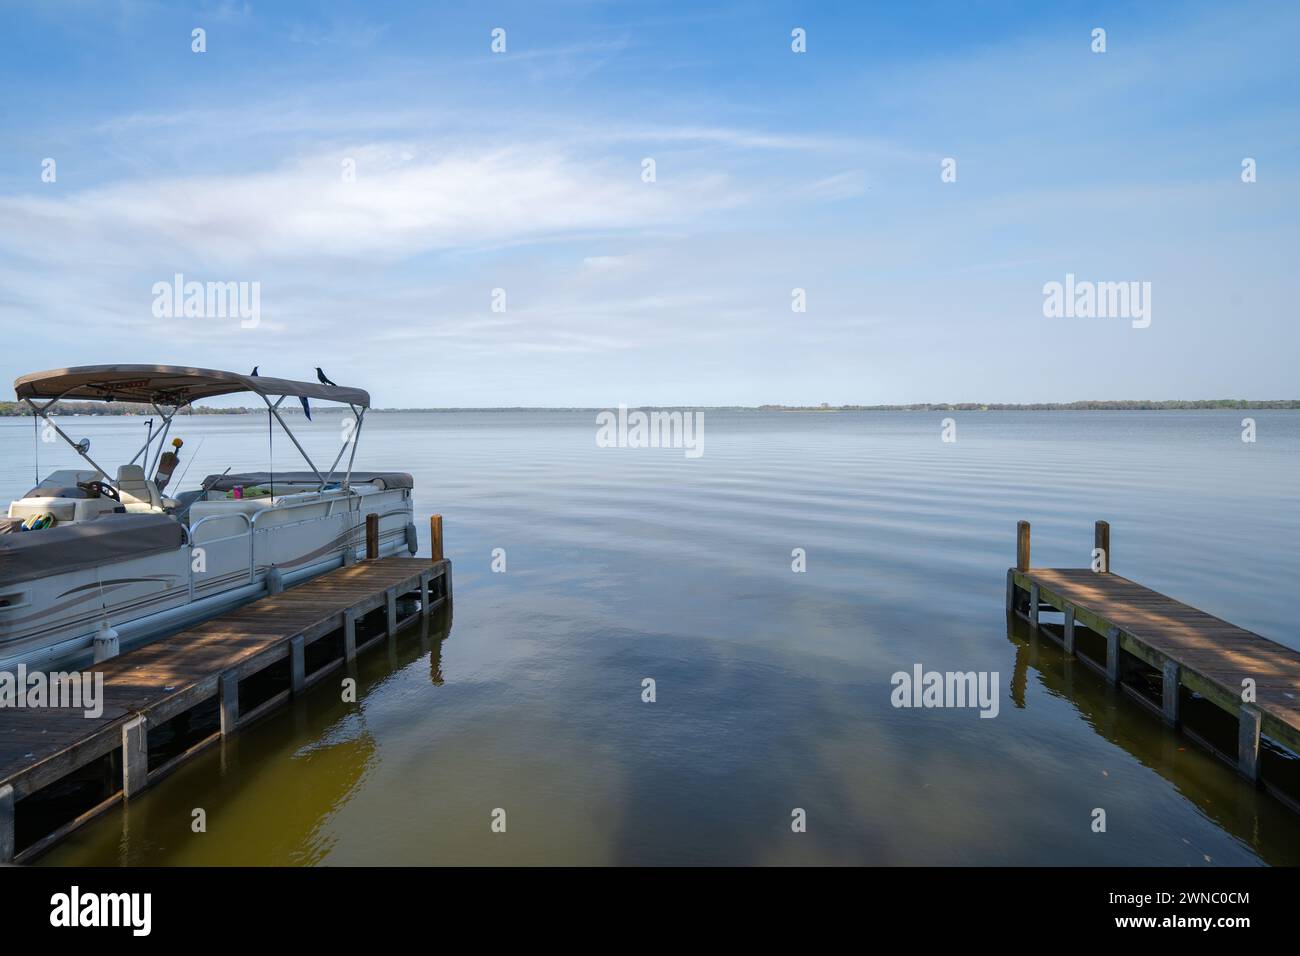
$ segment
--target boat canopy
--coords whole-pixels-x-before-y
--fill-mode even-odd
[[[136,402],[181,407],[198,400],[226,394],[253,392],[263,396],[291,396],[343,403],[364,409],[370,407],[369,393],[361,389],[199,368],[156,365],[105,365],[77,367],[33,373],[18,378],[14,385],[18,399],[68,399]]]
[[[133,465],[143,455],[147,464],[151,445],[157,440],[154,462],[155,474],[163,452],[163,443],[176,414],[196,400],[227,394],[252,392],[258,395],[307,463],[322,490],[332,478],[345,452],[350,451],[341,486],[349,489],[358,438],[371,400],[367,390],[207,369],[158,365],[106,365],[76,367],[28,374],[15,380],[15,394],[88,463],[107,478],[108,472],[89,456],[89,440],[73,441],[50,416],[50,409],[61,399],[150,403],[164,423],[156,436],[151,426],[146,442],[127,465]],[[348,404],[356,425],[344,431],[342,445],[328,472],[321,473],[281,415],[278,408],[287,396],[301,398],[304,411],[310,419],[307,398]]]

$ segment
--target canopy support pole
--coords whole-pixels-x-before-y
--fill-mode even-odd
[[[170,431],[173,419],[179,408],[174,409],[169,416],[155,403],[153,406],[160,416],[163,416],[164,424],[158,436],[158,446],[154,456],[152,465],[147,470],[147,477],[155,476],[165,445],[165,440]]]
[[[160,447],[163,443],[163,439],[170,427],[172,418],[179,410],[179,406],[175,408],[170,416],[166,413],[155,403],[150,403],[154,410],[162,419],[163,427],[159,429],[158,436]],[[144,455],[144,466],[148,466],[148,452],[153,440],[152,434],[144,445],[135,454],[127,464],[132,465]]]
[[[53,399],[42,407],[38,406],[30,399],[24,397],[23,401],[32,409],[34,413],[47,422],[64,441],[89,463],[93,465],[97,472],[109,479],[109,473],[90,457],[88,452],[84,451],[59,427],[55,421],[46,414],[47,410],[60,399]]]
[[[352,447],[345,476],[343,483],[343,489],[350,489],[350,477],[355,457],[357,447],[359,443],[359,437],[364,421],[366,410],[363,408],[361,412],[357,417],[357,427],[352,437]]]
[[[278,412],[278,406],[283,401],[285,396],[281,396],[277,402],[273,404],[262,394],[263,399],[272,415],[276,419],[314,473],[319,481],[322,490],[326,482],[323,477],[293,433]]]
[[[335,472],[343,456],[344,452],[348,450],[349,445],[355,445],[360,428],[361,420],[361,416],[359,416],[355,405],[349,403],[349,407],[357,422],[357,426],[353,431],[349,438],[344,441],[326,476],[327,479],[332,479]]]

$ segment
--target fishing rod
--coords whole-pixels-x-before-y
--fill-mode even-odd
[[[200,451],[206,439],[206,436],[202,436],[195,450],[182,472],[176,483],[176,488],[179,490],[182,486],[184,478],[188,471],[188,469],[195,459]],[[226,472],[230,471],[230,466],[227,466]]]

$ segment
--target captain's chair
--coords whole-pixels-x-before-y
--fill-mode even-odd
[[[155,513],[163,510],[162,498],[154,482],[147,478],[143,466],[129,464],[119,466],[116,485],[122,504],[128,513]]]

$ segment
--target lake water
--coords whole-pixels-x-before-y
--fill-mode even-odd
[[[455,572],[455,622],[445,642],[409,634],[360,660],[358,703],[344,704],[332,680],[75,834],[42,860],[51,864],[771,863],[1208,865],[1300,862],[1300,819],[1088,671],[1006,619],[1003,602],[1018,518],[1032,521],[1035,565],[1087,566],[1095,518],[1111,521],[1114,570],[1295,648],[1294,587],[1300,576],[1300,414],[1293,412],[956,412],[956,442],[941,442],[942,413],[705,412],[704,455],[690,459],[679,449],[597,448],[594,412],[373,413],[367,420],[356,467],[412,471],[422,545],[427,553],[427,515],[440,511]],[[241,416],[181,418],[190,488],[206,473],[267,465],[266,419]],[[998,673],[999,711],[894,709],[890,675],[919,663],[927,669]],[[32,422],[0,418],[0,484],[6,501],[33,484]],[[75,419],[63,423],[106,466],[144,439],[141,419]],[[311,452],[331,461],[339,420],[322,415],[302,428]],[[43,471],[76,463],[65,447],[41,445]],[[298,467],[291,445],[276,436],[276,468]],[[1258,441],[1241,441],[1242,416],[1257,420]],[[191,833],[191,811],[206,810],[207,833]],[[1092,832],[1093,808],[1106,809],[1107,832]],[[794,808],[806,811],[807,832],[791,832]],[[806,573],[792,572],[794,548],[806,550]],[[655,703],[642,702],[644,678],[655,680]],[[506,833],[490,829],[497,808],[505,810]],[[496,548],[505,550],[505,573],[491,570]]]

